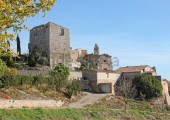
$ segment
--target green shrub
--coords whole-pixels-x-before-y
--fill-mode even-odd
[[[2,76],[0,78],[0,88],[7,88],[13,86],[17,86],[17,79],[15,78],[17,78],[16,74],[15,74],[11,72],[7,72]]]
[[[137,97],[142,98],[140,97],[144,98],[143,97],[146,99],[151,99],[153,98],[162,96],[162,89],[163,89],[162,87],[161,80],[159,80],[155,77],[150,75],[142,75],[135,77],[133,80],[133,85],[137,86],[136,87],[137,93]]]
[[[70,71],[68,67],[67,67],[62,64],[58,64],[60,65],[57,65],[54,69],[50,71],[50,77],[53,82],[53,83],[55,86],[56,90],[59,90],[67,85],[69,74],[70,76]]]
[[[67,91],[66,95],[69,97],[71,97],[73,94],[76,95],[82,91],[82,85],[81,81],[77,80],[73,80],[70,84],[69,83],[67,87]]]
[[[8,69],[5,63],[0,59],[0,77],[4,75],[8,70]]]

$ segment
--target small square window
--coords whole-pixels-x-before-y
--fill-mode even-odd
[[[59,35],[62,36],[64,35],[64,29],[62,28],[61,27]]]

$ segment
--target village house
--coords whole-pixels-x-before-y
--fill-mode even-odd
[[[102,70],[96,69],[92,70],[86,69],[82,71],[82,80],[84,84],[84,89],[90,90],[91,92],[104,93],[111,93],[115,95],[115,83],[119,82],[120,81],[129,80],[133,80],[136,76],[144,74],[148,74],[154,76],[161,81],[162,85],[163,89],[162,94],[163,94],[164,102],[167,102],[165,103],[170,104],[170,98],[168,90],[168,82],[164,80],[161,80],[161,78],[161,76],[158,76],[156,72],[156,68],[155,67],[151,67],[147,65],[144,65],[140,66],[130,66],[118,68],[118,69],[114,71],[112,70]]]
[[[161,80],[161,76],[158,76],[156,72],[156,68],[155,67],[151,67],[147,65],[142,65],[140,66],[133,66],[121,67],[116,70],[116,74],[117,73],[121,74],[121,79],[124,80],[131,80],[137,76],[138,75],[145,74],[149,74],[156,77]]]
[[[104,93],[110,93],[114,94],[114,86],[116,82],[120,75],[121,74],[116,73],[115,71],[109,70],[96,70],[98,69],[90,70],[86,69],[82,71],[83,82],[85,86],[83,87],[87,89],[88,89],[93,92]]]
[[[164,100],[165,103],[169,105],[170,105],[170,97],[168,87],[168,81],[162,80],[161,76],[157,75],[156,70],[156,68],[155,67],[151,67],[147,65],[142,65],[144,66],[132,66],[122,67],[117,69],[116,72],[117,73],[121,74],[120,78],[118,79],[121,80],[133,80],[136,76],[144,74],[149,74],[156,77],[157,79],[161,80],[162,85],[163,89],[162,93]]]

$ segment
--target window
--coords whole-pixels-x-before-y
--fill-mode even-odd
[[[64,29],[62,28],[61,27],[59,35],[62,36],[64,35]]]

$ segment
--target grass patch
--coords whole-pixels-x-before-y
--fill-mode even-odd
[[[132,120],[135,119],[141,120],[146,119],[161,119],[160,115],[156,112],[150,112],[135,110],[131,110],[127,112],[127,113],[120,109],[98,108],[100,109],[42,109],[39,108],[35,109],[18,109],[4,110],[0,110],[0,120],[59,120],[81,120],[85,119],[100,120],[112,120],[113,118],[116,119],[127,119],[131,118]],[[168,119],[168,117],[164,115],[164,119]]]

